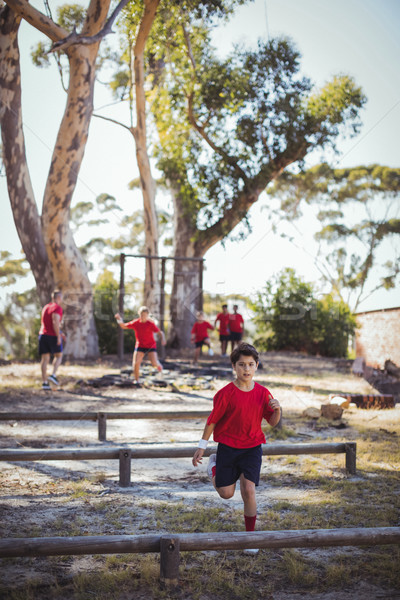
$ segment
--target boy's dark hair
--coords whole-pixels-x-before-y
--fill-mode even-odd
[[[242,342],[233,350],[230,356],[231,363],[234,365],[237,363],[241,355],[253,357],[256,363],[260,362],[259,361],[259,355],[256,349],[252,345]]]
[[[228,307],[227,304],[223,304],[222,307],[223,308],[227,308]]]
[[[56,300],[57,299],[62,295],[62,291],[59,289],[54,289],[51,295],[52,300]]]

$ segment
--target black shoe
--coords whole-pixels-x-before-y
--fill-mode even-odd
[[[43,382],[42,385],[42,390],[51,390],[51,388],[48,382]]]
[[[48,378],[49,381],[58,386],[59,384],[59,382],[55,375],[50,375]]]

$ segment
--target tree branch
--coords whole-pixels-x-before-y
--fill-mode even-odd
[[[99,115],[95,113],[93,113],[93,117],[99,118],[110,122],[118,125],[126,129],[135,137],[135,128],[133,127],[128,126],[121,122],[112,118]]]
[[[71,46],[79,44],[88,45],[100,42],[105,36],[112,32],[112,27],[116,18],[123,8],[128,4],[129,0],[121,0],[101,30],[93,36],[88,36],[77,34],[76,30],[66,36],[62,39],[58,39],[53,45],[49,52],[50,53],[63,51],[66,52]]]
[[[4,0],[7,5],[11,8],[13,12],[25,20],[34,27],[49,37],[54,42],[62,40],[68,36],[68,31],[57,24],[51,19],[36,9],[27,0]]]

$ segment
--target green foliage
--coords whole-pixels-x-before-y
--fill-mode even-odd
[[[282,38],[259,43],[255,51],[236,46],[228,56],[220,57],[212,46],[211,37],[213,19],[228,16],[239,2],[198,2],[194,1],[160,3],[146,47],[145,64],[147,76],[145,86],[148,104],[154,118],[159,139],[155,144],[153,153],[159,168],[173,193],[176,216],[183,220],[191,241],[197,243],[199,253],[227,236],[240,221],[245,225],[234,235],[243,236],[249,226],[246,215],[250,206],[276,174],[291,163],[300,161],[316,147],[333,146],[339,134],[355,133],[360,126],[359,113],[366,100],[361,90],[349,76],[336,76],[320,90],[315,90],[310,80],[300,74],[300,54],[289,40]],[[117,61],[115,78],[111,85],[116,96],[132,99],[131,55],[136,33],[143,11],[143,1],[135,1],[127,6],[120,21],[122,60]]]
[[[116,354],[117,350],[118,330],[119,329],[114,317],[115,313],[118,312],[118,294],[119,286],[117,282],[110,271],[105,270],[97,279],[93,292],[94,302],[94,315],[99,341],[99,349],[101,354]],[[133,348],[135,339],[133,331],[124,331],[124,352],[131,352]]]
[[[324,163],[302,172],[296,173],[285,171],[268,189],[268,193],[279,199],[282,215],[287,219],[295,219],[301,216],[303,204],[315,204],[318,210],[317,216],[322,226],[315,236],[322,246],[324,259],[320,268],[322,277],[331,284],[333,293],[342,298],[347,294],[347,300],[354,298],[352,304],[354,311],[365,295],[368,279],[374,270],[381,275],[378,287],[389,289],[395,286],[400,270],[400,249],[393,246],[394,260],[381,263],[378,254],[378,250],[383,242],[391,241],[395,243],[396,237],[400,232],[400,221],[398,211],[398,202],[400,190],[400,169],[379,165],[361,166],[350,168],[335,169]],[[349,252],[350,243],[353,250]],[[318,259],[317,266],[322,262]]]
[[[7,251],[0,251],[0,286],[8,286],[16,283],[17,279],[26,275],[30,272],[30,269],[23,264],[26,263],[26,258],[18,259],[12,259],[11,254]]]
[[[80,30],[83,24],[86,17],[86,8],[76,3],[72,4],[65,4],[57,8],[57,22],[60,26],[69,31],[77,30],[78,31]]]
[[[0,315],[0,351],[1,355],[8,358],[21,360],[26,359],[37,359],[38,355],[38,336],[40,324],[41,305],[35,288],[21,293],[11,293],[8,297]]]
[[[144,254],[146,250],[144,246],[144,227],[142,210],[133,211],[130,215],[122,215],[122,210],[116,198],[106,193],[96,196],[96,203],[84,201],[78,202],[71,210],[71,226],[74,233],[78,233],[82,226],[88,226],[92,228],[107,224],[115,226],[107,228],[118,233],[109,238],[101,236],[91,237],[79,248],[82,255],[87,264],[89,270],[93,269],[94,265],[106,268],[111,265],[119,264],[120,252]],[[158,220],[160,236],[164,244],[168,245],[170,241],[171,218],[169,214],[164,211],[159,211]]]
[[[252,305],[255,314],[256,334],[253,342],[260,350],[284,350],[305,351],[309,353],[335,357],[346,357],[349,338],[355,331],[355,320],[345,302],[334,300],[329,294],[320,299],[316,299],[313,285],[305,282],[297,277],[293,269],[288,268],[284,270],[259,293]]]
[[[314,342],[316,345],[316,351],[323,356],[336,357],[346,357],[348,350],[348,344],[350,337],[354,334],[356,327],[356,321],[347,304],[341,300],[335,301],[332,296],[328,294],[318,301],[317,308],[316,319],[314,323]]]

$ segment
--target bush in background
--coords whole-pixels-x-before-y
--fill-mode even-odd
[[[257,294],[256,300],[251,304],[255,315],[256,333],[254,339],[254,343],[259,350],[280,350],[303,351],[313,354],[320,354],[326,356],[346,357],[347,353],[349,338],[355,331],[356,324],[349,308],[343,301],[337,301],[330,295],[326,295],[321,299],[316,299],[313,285],[304,281],[296,275],[293,269],[287,267],[275,279],[267,283],[263,290]]]
[[[93,288],[94,310],[94,315],[97,333],[99,340],[99,349],[101,354],[117,354],[118,333],[119,327],[114,317],[115,314],[118,310],[118,297],[119,285],[110,271],[106,270],[99,275]],[[135,340],[134,332],[125,330],[124,333],[124,352],[128,353],[133,351]]]

